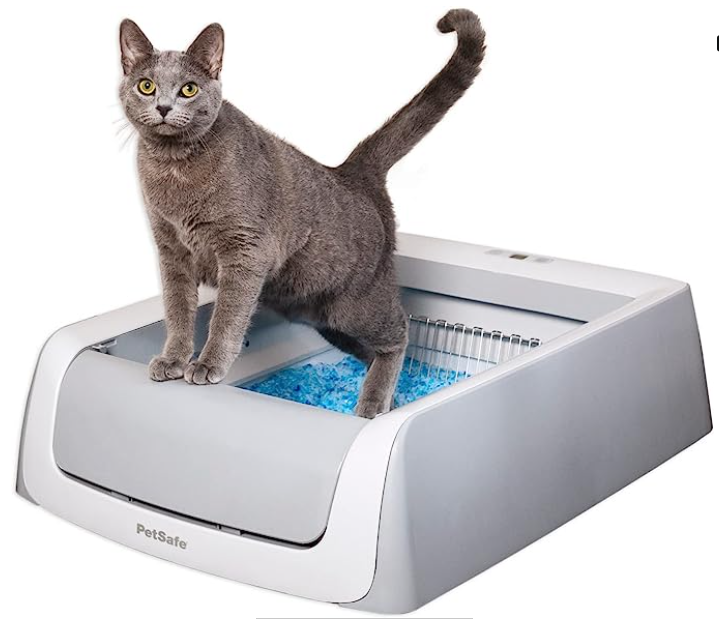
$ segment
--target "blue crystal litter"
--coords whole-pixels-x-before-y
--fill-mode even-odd
[[[352,414],[357,403],[362,382],[366,373],[366,365],[354,358],[349,356],[336,363],[307,363],[303,365],[284,368],[269,376],[250,384],[242,385],[244,389],[345,414]],[[450,370],[443,370],[424,364],[420,373],[416,361],[410,371],[410,359],[405,359],[394,398],[394,407],[409,403],[451,384],[464,377],[464,373],[457,374]]]

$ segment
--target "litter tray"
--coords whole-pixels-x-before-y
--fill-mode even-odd
[[[160,299],[153,299],[63,328],[51,337],[40,356],[25,415],[18,471],[18,493],[72,522],[144,552],[239,581],[310,598],[378,612],[409,612],[503,559],[622,488],[711,431],[711,420],[700,343],[689,286],[669,279],[540,256],[401,234],[396,260],[405,309],[410,317],[410,340],[393,410],[370,421],[351,415],[364,371],[360,363],[335,350],[309,326],[289,323],[266,310],[256,314],[242,354],[221,385],[203,387],[149,381],[146,364],[161,349],[165,333]],[[206,340],[213,298],[204,291],[196,327],[196,351]]]

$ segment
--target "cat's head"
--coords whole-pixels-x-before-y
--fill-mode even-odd
[[[144,138],[180,139],[188,142],[202,137],[213,124],[219,112],[222,101],[221,86],[219,81],[224,45],[224,35],[220,24],[211,24],[203,30],[185,52],[157,51],[139,27],[131,20],[125,18],[120,27],[120,40],[121,58],[124,76],[120,86],[120,97],[127,117]]]

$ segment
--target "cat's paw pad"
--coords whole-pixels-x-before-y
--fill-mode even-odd
[[[182,378],[187,364],[182,360],[165,357],[160,355],[155,357],[150,361],[149,368],[149,375],[152,380],[160,382]]]
[[[185,381],[190,384],[201,385],[219,383],[225,376],[228,372],[224,368],[204,363],[199,361],[192,361],[187,367],[184,372]]]

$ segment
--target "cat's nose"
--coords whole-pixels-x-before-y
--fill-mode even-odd
[[[165,105],[159,105],[155,107],[157,110],[163,118],[167,115],[172,108],[171,106]]]

